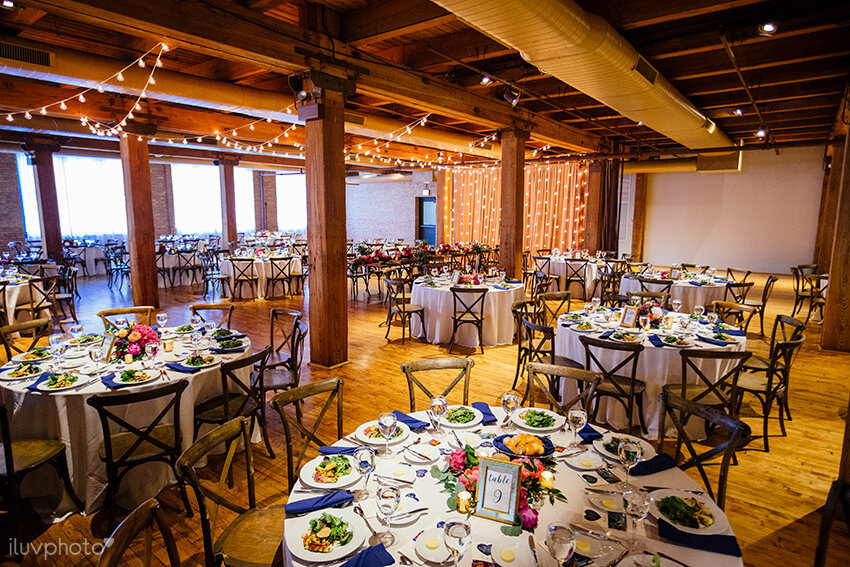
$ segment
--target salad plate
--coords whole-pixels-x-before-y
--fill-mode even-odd
[[[694,346],[693,342],[678,336],[667,334],[669,335],[662,335],[661,339],[664,345],[679,348],[686,348]]]
[[[376,466],[374,474],[380,482],[385,483],[396,481],[405,484],[416,482],[415,468],[407,463],[391,460],[393,461],[382,461]]]
[[[196,368],[208,368],[220,363],[221,361],[220,357],[209,355],[189,355],[182,363],[184,366]]]
[[[405,459],[414,464],[429,464],[435,462],[441,455],[438,447],[427,444],[416,444],[409,447],[410,450],[405,450],[403,453]]]
[[[196,329],[191,325],[183,325],[177,327],[168,329],[168,332],[173,333],[179,335],[185,335],[193,333]]]
[[[288,549],[296,558],[310,563],[336,562],[356,552],[365,541],[368,530],[363,519],[354,513],[353,508],[322,510],[287,519],[286,528],[283,535]]]
[[[604,466],[605,462],[596,452],[586,451],[563,460],[564,462],[574,469],[583,470],[593,470]]]
[[[619,567],[654,567],[653,556],[652,552],[647,552],[640,554],[635,554],[627,556],[616,565]],[[683,564],[665,557],[659,557],[659,567],[681,567]]]
[[[443,564],[451,558],[451,553],[445,545],[443,528],[433,528],[424,531],[417,537],[415,545],[415,550],[417,554],[423,560],[432,563]]]
[[[478,410],[470,406],[458,405],[448,406],[448,411],[441,419],[441,424],[449,428],[458,429],[462,429],[471,428],[479,424],[483,419],[483,414]]]
[[[638,333],[628,332],[615,332],[608,338],[611,340],[617,342],[629,344],[634,344],[639,343],[643,340],[642,334]]]
[[[587,501],[593,506],[599,510],[606,512],[624,512],[624,501],[621,493],[615,493],[587,492],[586,497]]]
[[[575,530],[575,552],[589,558],[595,558],[604,556],[610,553],[616,549],[616,544],[610,540],[604,539],[595,536],[588,531],[579,530]]]
[[[364,443],[372,445],[383,446],[385,443],[385,439],[379,428],[377,420],[364,423],[355,430],[355,438]],[[389,443],[391,445],[399,443],[405,440],[410,434],[410,430],[408,426],[403,423],[397,421],[397,428]]]
[[[149,373],[138,369],[128,369],[118,373],[114,379],[114,383],[127,384],[142,384],[156,379],[158,375]]]
[[[515,412],[511,417],[511,421],[516,425],[522,429],[542,433],[548,433],[557,431],[563,426],[566,421],[566,417],[544,408],[528,408]]]
[[[656,452],[650,443],[640,438],[626,434],[606,432],[601,439],[597,439],[593,441],[593,448],[601,455],[612,460],[619,461],[618,451],[619,443],[624,440],[634,441],[639,443],[643,449],[643,455],[641,460],[646,460],[655,456]]]
[[[461,443],[465,446],[467,445],[474,449],[478,448],[484,440],[478,435],[471,432],[459,432],[457,436]],[[447,435],[447,442],[450,447],[457,449],[462,447],[458,447],[458,441],[456,440],[454,435]]]
[[[494,563],[499,567],[509,567],[531,565],[536,563],[535,558],[532,556],[530,547],[524,542],[520,543],[513,538],[509,539],[503,539],[494,543],[491,548],[490,555]]]
[[[333,455],[331,456],[319,456],[305,464],[300,470],[299,477],[305,485],[316,488],[338,489],[349,486],[357,482],[361,477],[360,473],[352,466],[352,457],[341,455]]]
[[[51,378],[37,386],[38,391],[53,392],[62,391],[74,388],[80,385],[83,376],[78,373],[59,372],[51,376]]]
[[[50,353],[48,349],[43,347],[37,347],[29,351],[14,355],[10,361],[19,363],[24,362],[38,362],[50,358]]]
[[[15,367],[0,373],[0,380],[6,381],[7,380],[20,380],[40,374],[42,371],[38,364],[28,362],[24,362]]]
[[[663,489],[650,492],[650,507],[649,514],[657,519],[662,519],[683,532],[702,535],[725,533],[729,528],[729,523],[725,514],[707,494],[700,494],[674,489]]]

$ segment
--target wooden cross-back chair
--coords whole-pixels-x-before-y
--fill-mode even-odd
[[[770,362],[774,357],[774,352],[776,345],[780,342],[794,341],[802,336],[806,327],[803,322],[795,318],[785,315],[777,315],[774,321],[769,344],[769,352],[767,357],[754,354],[744,367],[748,372],[765,372],[769,369]],[[775,360],[776,368],[782,368],[783,364],[781,359]],[[787,416],[790,421],[791,418],[789,412]]]
[[[291,288],[292,272],[292,264],[295,257],[271,257],[269,260],[269,266],[270,272],[266,279],[266,284],[265,297],[272,297],[276,284],[280,283],[284,296],[284,298],[292,294]]]
[[[414,314],[419,317],[425,338],[427,342],[427,330],[424,320],[424,307],[410,303],[406,289],[408,283],[404,280],[396,280],[384,278],[384,282],[388,291],[389,296],[387,317],[386,322],[387,330],[384,338],[388,338],[392,325],[392,321],[397,318],[401,320],[402,328],[402,344],[404,344],[407,327],[408,327]]]
[[[671,279],[660,279],[641,276],[638,276],[637,280],[638,280],[641,292],[661,292],[670,295],[673,282]]]
[[[97,313],[97,316],[101,318],[106,332],[115,332],[119,330],[113,319],[120,317],[127,318],[129,323],[129,316],[133,316],[136,324],[151,325],[155,308],[151,306],[138,306],[136,307],[128,307],[103,310]]]
[[[163,284],[167,284],[171,287],[174,287],[174,280],[172,268],[167,266],[166,261],[168,254],[166,248],[156,251],[156,256],[157,276],[162,278]]]
[[[267,363],[262,383],[255,386],[260,391],[260,400],[265,400],[265,394],[270,391],[274,392],[299,387],[306,336],[308,332],[308,326],[300,319],[295,322],[294,328],[290,335],[290,351],[284,360],[278,360],[273,363]],[[300,404],[296,404],[296,412],[299,422],[302,417]],[[260,411],[265,412],[264,406]]]
[[[119,394],[93,395],[85,402],[96,410],[100,421],[104,440],[98,448],[98,453],[107,470],[107,482],[105,506],[108,514],[108,528],[112,528],[115,501],[121,481],[128,472],[138,466],[152,462],[161,462],[169,466],[176,475],[176,464],[182,449],[182,438],[180,426],[180,401],[189,381],[181,380],[168,383],[164,386],[144,391]],[[144,425],[133,425],[122,416],[128,406],[156,401],[164,404],[159,413]],[[182,480],[179,487],[187,515],[191,516],[192,512]],[[170,413],[171,423],[165,421]]]
[[[548,364],[540,362],[529,362],[526,367],[528,375],[526,390],[523,400],[527,399],[530,406],[535,406],[535,392],[540,390],[544,393],[550,409],[566,416],[569,410],[577,404],[591,416],[592,410],[592,404],[596,391],[602,379],[598,374],[583,369],[555,364]],[[554,382],[560,385],[562,379],[572,380],[576,382],[577,395],[565,402],[552,394],[551,387]]]
[[[628,264],[627,272],[631,274],[638,275],[643,274],[647,269],[649,265],[648,263],[636,263],[632,262]]]
[[[802,309],[806,300],[811,301],[813,290],[809,282],[804,276],[807,274],[814,274],[817,270],[817,264],[810,264],[791,267],[791,271],[793,276],[793,288],[795,296],[794,303],[791,314],[792,318],[798,311]]]
[[[197,277],[203,268],[202,264],[199,260],[197,250],[191,247],[189,250],[179,250],[177,254],[177,265],[174,269],[174,275],[172,285],[185,285],[183,278],[189,279],[189,285],[195,285]]]
[[[8,321],[8,317],[6,305],[6,292],[9,282],[5,280],[0,280],[0,321],[4,322]]]
[[[588,261],[583,259],[567,259],[565,263],[565,276],[564,291],[570,291],[572,284],[575,283],[579,284],[582,290],[582,299],[587,300],[586,288],[587,276],[587,269]]]
[[[736,303],[744,303],[750,291],[754,285],[754,282],[736,282],[734,283],[727,283],[724,295],[724,299]]]
[[[537,299],[527,300],[514,302],[511,307],[511,311],[513,316],[516,332],[515,332],[518,350],[517,355],[517,362],[512,389],[515,389],[520,376],[525,372],[525,365],[528,359],[529,346],[523,322],[523,318],[531,321],[538,322],[543,318],[543,312],[540,303]]]
[[[55,317],[56,323],[60,330],[64,332],[58,310],[57,309],[56,296],[60,280],[58,275],[32,278],[28,282],[29,301],[15,306],[15,316],[20,312],[27,312],[31,319],[38,319],[45,311],[51,317]]]
[[[282,504],[259,508],[256,501],[251,437],[247,417],[237,417],[214,429],[200,438],[179,457],[178,464],[178,473],[191,486],[196,497],[202,530],[205,567],[220,567],[225,562],[229,565],[271,565],[280,546],[286,509]],[[197,472],[198,463],[207,461],[210,453],[223,445],[225,450],[220,475],[213,489],[202,482]],[[239,488],[228,493],[223,493],[225,486],[232,487],[233,471],[237,451],[240,446],[244,447],[246,488]],[[225,528],[219,531],[217,524],[220,506],[239,515]],[[206,465],[204,475],[205,479],[212,465]],[[237,502],[235,497],[238,493],[242,499]],[[247,508],[243,503],[246,496],[248,501]]]
[[[745,283],[752,272],[750,270],[728,267],[726,271],[727,275],[727,278],[734,282],[739,283]]]
[[[805,323],[808,323],[815,309],[819,309],[821,321],[823,318],[823,310],[826,303],[826,298],[829,280],[828,275],[822,274],[806,274],[804,277],[811,292],[810,304],[806,318]]]
[[[666,419],[670,419],[676,427],[677,435],[677,450],[674,458],[679,461],[682,444],[686,447],[689,456],[679,467],[682,471],[695,466],[703,481],[704,486],[709,495],[722,510],[725,504],[729,467],[737,450],[749,441],[752,432],[748,425],[716,408],[692,402],[665,391],[659,395],[661,411],[661,425],[659,429],[658,452],[662,453],[665,437]],[[686,416],[702,418],[715,428],[721,428],[728,433],[727,439],[702,453],[698,452],[685,426],[687,421]],[[718,455],[722,455],[716,487],[713,487],[706,473],[705,463]]]
[[[308,449],[311,443],[319,447],[329,444],[321,440],[317,434],[325,416],[336,400],[337,426],[337,438],[341,438],[343,434],[343,394],[344,378],[336,377],[308,384],[282,392],[274,396],[271,403],[280,415],[282,421],[286,443],[287,457],[287,474],[289,491],[293,489],[303,462],[308,456]],[[287,405],[293,405],[297,408],[308,399],[324,394],[328,394],[311,428],[307,428],[300,419],[292,418],[286,411]],[[293,449],[295,442],[295,432],[291,431],[293,426],[304,440],[297,459],[294,458]]]
[[[757,314],[759,317],[760,331],[760,336],[764,338],[764,321],[766,305],[772,293],[775,284],[778,280],[778,277],[774,275],[768,275],[760,300],[748,299],[743,302],[746,305],[753,307],[755,311],[753,316]]]
[[[252,298],[256,297],[256,286],[258,285],[259,277],[256,272],[253,259],[243,259],[232,257],[228,259],[230,260],[233,272],[233,295],[242,298],[242,291],[245,284],[249,286],[252,294]]]
[[[358,285],[360,281],[362,281],[368,295],[372,296],[369,287],[369,278],[370,274],[367,270],[366,264],[356,267],[352,264],[356,257],[357,256],[351,255],[348,260],[347,277],[351,284],[352,299],[356,298],[358,291]]]
[[[552,287],[552,283],[557,279],[557,276],[552,276],[548,275],[544,272],[538,270],[533,272],[532,276],[531,297],[533,299],[537,299],[541,295],[550,291]]]
[[[716,313],[719,321],[746,329],[755,313],[755,308],[744,304],[726,301],[713,301],[711,307],[712,311]]]
[[[190,305],[190,310],[193,315],[198,315],[202,320],[206,322],[208,318],[212,319],[214,314],[219,314],[220,318],[216,324],[218,328],[230,328],[232,315],[235,309],[235,305],[231,303],[199,303]]]
[[[416,411],[415,395],[417,387],[429,400],[436,396],[419,378],[425,373],[430,373],[445,370],[459,370],[459,372],[438,396],[447,397],[458,384],[462,383],[463,394],[462,403],[468,406],[469,388],[469,383],[471,375],[471,371],[474,366],[474,360],[467,358],[440,358],[408,361],[401,364],[401,370],[405,375],[408,385],[410,404],[410,412]]]
[[[0,341],[4,349],[7,362],[16,354],[26,352],[37,346],[38,342],[44,337],[50,334],[52,326],[52,322],[50,318],[40,318],[10,325],[0,327]],[[32,339],[26,348],[19,348],[20,343],[11,336],[19,333],[27,334],[32,333]]]
[[[599,272],[594,284],[593,291],[591,297],[599,296],[601,305],[612,307],[619,307],[622,301],[619,291],[620,283],[620,276],[614,272],[604,271]]]
[[[291,347],[291,337],[302,317],[302,313],[300,311],[284,308],[272,308],[270,311],[269,344],[273,347],[272,355],[275,359],[275,363],[281,361],[288,359],[291,353],[281,352],[284,346]],[[276,336],[278,331],[280,336],[279,343]]]
[[[169,522],[157,499],[151,498],[142,503],[129,514],[112,533],[109,539],[109,545],[104,547],[98,559],[97,567],[119,567],[127,562],[124,556],[139,535],[144,534],[144,545],[141,559],[143,565],[147,567],[152,564],[152,543],[155,529],[160,532],[165,550],[169,567],[180,567],[181,564],[175,538],[170,528]]]
[[[449,350],[450,354],[452,352],[457,331],[463,324],[470,324],[477,327],[479,346],[483,355],[483,336],[484,304],[488,288],[465,288],[454,286],[450,288],[453,298],[453,306],[452,317],[453,327]]]
[[[543,293],[538,296],[539,303],[542,316],[542,323],[547,326],[554,327],[557,323],[560,316],[571,311],[571,295],[569,291],[558,291],[554,292]]]

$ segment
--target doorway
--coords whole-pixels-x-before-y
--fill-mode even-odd
[[[437,216],[436,197],[421,197],[417,199],[418,203],[417,208],[417,239],[424,241],[433,246],[436,244],[436,220]]]

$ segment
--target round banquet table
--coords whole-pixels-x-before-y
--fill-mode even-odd
[[[19,283],[10,283],[6,286],[5,291],[4,304],[6,313],[6,322],[3,324],[12,324],[30,319],[30,311],[22,311],[16,316],[15,310],[17,305],[22,305],[30,302],[30,291],[28,282],[24,281]]]
[[[688,280],[675,280],[670,290],[670,301],[677,299],[682,302],[681,313],[691,313],[695,305],[704,305],[706,312],[710,311],[712,302],[724,300],[727,280],[715,279],[711,282],[700,285],[695,285]],[[637,278],[626,275],[621,278],[620,287],[620,294],[624,296],[629,292],[637,292],[641,291],[640,283]],[[660,291],[664,288],[658,284],[646,284],[647,290],[652,291]]]
[[[264,298],[267,278],[273,275],[272,272],[271,262],[267,259],[254,259],[253,266],[250,275],[254,275],[258,276],[258,287],[256,291],[256,297],[260,299]],[[229,259],[223,259],[221,263],[221,273],[230,277],[230,282],[231,290],[234,291],[234,278],[235,276],[232,264]],[[293,276],[301,274],[302,270],[301,256],[294,256],[290,268],[290,272]]]
[[[79,388],[51,393],[34,392],[26,389],[33,381],[17,382],[0,381],[0,399],[9,411],[9,419],[13,439],[41,438],[64,441],[70,476],[76,493],[84,503],[86,514],[97,510],[102,504],[107,483],[106,470],[98,455],[98,447],[104,437],[96,409],[87,405],[86,400],[93,395],[110,392],[131,393],[163,386],[171,380],[186,380],[190,383],[181,397],[180,426],[184,451],[193,443],[194,406],[221,393],[220,364],[191,374],[166,369],[167,378],[161,377],[142,385],[110,390],[98,379]],[[130,471],[121,481],[118,502],[132,509],[142,501],[159,493],[164,486],[176,482],[170,469],[162,463],[147,463]],[[65,492],[61,481],[50,467],[43,467],[23,479],[22,491],[26,497],[37,497],[48,502],[46,509],[52,510],[57,521],[77,509]],[[125,408],[112,408],[112,413],[136,426],[146,425],[166,406],[167,398],[134,404]],[[244,353],[218,355],[225,363],[251,354],[250,340],[246,339],[248,346]],[[246,384],[250,378],[250,369],[242,369],[235,375]],[[176,344],[175,350],[189,350]],[[156,359],[168,353],[159,352]],[[170,414],[163,422],[170,423]],[[10,363],[4,370],[14,366]]]
[[[409,440],[394,446],[396,454],[388,458],[377,456],[376,466],[389,462],[389,466],[412,467],[415,471],[414,485],[400,484],[403,499],[413,492],[419,505],[427,506],[428,510],[410,524],[392,526],[396,542],[387,549],[398,565],[401,552],[418,565],[436,565],[423,563],[415,551],[414,538],[424,530],[434,528],[446,521],[466,519],[466,515],[448,509],[446,502],[448,495],[429,472],[432,465],[408,464],[398,452],[400,446],[408,444]],[[556,567],[557,563],[545,549],[546,527],[553,521],[576,524],[600,532],[608,531],[600,522],[591,522],[584,519],[585,510],[594,508],[585,499],[587,484],[581,479],[579,471],[571,468],[562,461],[556,461],[554,487],[562,491],[567,502],[556,501],[553,506],[546,500],[539,512],[538,524],[534,533],[540,567]],[[663,553],[691,567],[743,566],[741,558],[677,545],[658,538],[656,521],[649,515],[638,528],[637,536],[645,541],[648,550]],[[522,548],[527,549],[528,532],[524,531],[517,537],[504,535],[500,529],[504,524],[474,515],[468,519],[472,529],[472,544],[458,564],[463,567],[471,567],[473,561],[490,561],[490,557],[482,552],[479,544],[487,545],[502,542],[515,542]],[[631,484],[635,486],[660,486],[690,490],[703,490],[687,474],[676,467],[659,473],[640,477],[632,477]],[[370,498],[360,503],[372,528],[381,533],[386,526],[376,518],[374,497],[378,481],[373,473],[368,486]],[[295,557],[283,541],[285,564],[291,567],[315,566],[320,564],[303,562]],[[315,497],[316,493],[297,491],[306,487],[299,479],[293,488],[289,502]],[[615,551],[594,561],[591,565],[606,566],[620,554],[621,548],[615,545]],[[556,433],[549,436],[555,445],[567,445],[572,439],[572,433]],[[427,429],[421,434],[411,433],[411,439],[421,436],[422,443],[426,443],[433,438]],[[482,434],[492,433],[498,435],[502,433],[497,425],[484,426]],[[284,525],[284,533],[300,517],[287,515]],[[500,407],[490,408],[499,423],[505,415]],[[335,442],[334,446],[347,447],[355,443],[346,439]],[[410,415],[422,420],[427,420],[425,412],[421,411]],[[492,453],[492,443],[486,440],[481,447]],[[613,472],[622,478],[625,474],[619,464]],[[336,562],[320,563],[329,567],[345,563],[345,559]],[[364,484],[362,478],[349,488],[360,489]],[[447,438],[443,437],[439,449],[448,449]],[[611,531],[611,537],[618,539],[623,536],[622,532]],[[445,466],[447,456],[441,456],[436,464]],[[533,564],[517,561],[517,566],[528,567]],[[366,541],[362,547],[367,547],[370,533],[366,533]],[[334,514],[334,508],[322,510]],[[729,528],[725,535],[735,535]]]
[[[565,286],[566,278],[568,272],[567,268],[568,264],[572,270],[578,270],[586,260],[573,260],[560,256],[550,256],[549,271],[549,275],[555,275],[559,277],[559,290],[566,290]],[[585,279],[584,293],[585,297],[590,298],[594,290],[595,281],[598,276],[599,268],[596,262],[591,260],[586,262],[584,275]]]
[[[433,286],[420,279],[413,283],[410,303],[424,307],[424,320],[427,331],[427,341],[437,344],[450,342],[453,328],[452,317],[454,307],[450,281],[444,276],[432,279]],[[484,300],[484,315],[482,337],[484,345],[489,347],[512,343],[514,334],[514,320],[511,311],[511,303],[525,299],[525,287],[521,284],[512,284],[489,283],[475,286],[463,284],[467,287],[488,287]],[[479,346],[477,328],[471,324],[464,324],[458,329],[454,344],[475,348]],[[411,336],[422,337],[423,329],[418,317],[411,317]]]
[[[660,419],[658,398],[665,384],[681,384],[682,364],[679,348],[666,346],[656,347],[645,337],[642,343],[645,348],[639,355],[636,371],[636,378],[646,381],[646,389],[643,400],[644,406],[644,416],[648,432],[648,438],[657,439],[660,427]],[[584,348],[579,338],[583,334],[560,322],[556,331],[555,344],[555,354],[584,364],[586,359]],[[603,397],[599,402],[597,422],[610,424],[614,429],[625,430],[628,426],[625,409],[619,402]],[[705,360],[694,364],[707,376],[716,380],[732,367],[729,361]],[[746,349],[746,337],[735,337],[736,343],[722,347],[695,340],[693,348],[698,348],[742,351]],[[629,354],[618,351],[609,351],[598,356],[605,365],[612,368]],[[687,428],[689,435],[698,438],[704,435],[702,421],[697,419],[691,419]],[[577,394],[574,382],[564,381],[561,387],[562,399],[568,400]],[[691,383],[697,383],[698,378],[691,372],[689,376]],[[668,423],[668,433],[675,435],[672,425]],[[590,337],[598,337],[600,333],[589,333]],[[632,367],[628,364],[621,373]],[[636,413],[633,420],[638,423]],[[599,370],[594,364],[593,370]],[[683,317],[688,315],[677,315]]]

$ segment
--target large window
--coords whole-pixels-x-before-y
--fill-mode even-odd
[[[278,174],[276,178],[276,186],[278,230],[289,232],[306,232],[307,222],[306,187],[306,179],[304,174]]]
[[[198,234],[221,233],[222,224],[219,167],[211,165],[172,164],[171,169],[174,203],[175,227],[177,232],[183,234]]]
[[[127,229],[122,167],[119,159],[82,157],[55,155],[53,160],[62,235],[66,237],[80,237],[126,235]],[[17,154],[17,166],[23,206],[26,233],[29,238],[40,238],[39,214],[35,190],[34,166],[29,165],[25,154]]]
[[[236,207],[236,217],[237,231],[247,233],[256,231],[254,199],[254,193],[253,170],[245,168],[236,167],[234,176]]]

